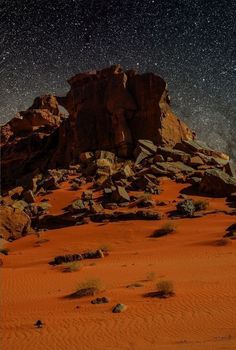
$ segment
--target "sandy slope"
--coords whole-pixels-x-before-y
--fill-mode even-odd
[[[223,236],[227,227],[235,221],[235,216],[218,213],[195,219],[176,219],[177,233],[161,238],[150,238],[151,232],[162,225],[163,221],[152,222],[134,221],[103,224],[92,224],[49,231],[41,234],[40,239],[48,239],[45,243],[37,244],[38,237],[32,235],[9,244],[10,252],[9,256],[3,256],[4,266],[1,270],[1,279],[3,283],[1,295],[2,311],[1,331],[3,331],[2,350],[68,350],[104,350],[187,349],[236,349],[236,273],[235,242],[226,246],[216,246],[215,241]],[[58,268],[47,265],[51,258],[59,254],[79,252],[88,249],[98,248],[102,243],[110,246],[111,252],[108,257],[94,261],[88,260],[80,271],[69,273],[62,273]],[[105,291],[99,294],[111,298],[110,304],[100,305],[91,305],[91,298],[76,300],[62,298],[73,291],[79,282],[91,277],[100,278],[105,286]],[[155,290],[155,283],[162,277],[174,281],[176,296],[165,300],[142,297],[144,293]],[[53,213],[60,213],[62,209],[78,196],[75,192],[69,191],[66,184],[63,189],[57,190],[48,196],[53,206]],[[184,186],[168,182],[164,185],[164,192],[156,198],[163,200],[175,200]],[[111,314],[112,306],[118,302],[125,303],[129,308],[122,314]],[[212,209],[229,210],[223,199],[210,199]],[[43,320],[46,326],[39,331],[32,326],[37,319]],[[157,208],[163,213],[174,208],[174,202],[167,206]],[[127,285],[138,281],[144,286],[137,288],[127,288]],[[155,272],[155,280],[147,282],[146,277],[149,272]]]

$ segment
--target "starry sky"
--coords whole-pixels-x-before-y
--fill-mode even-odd
[[[14,116],[17,111],[25,109],[30,106],[34,97],[47,93],[65,94],[69,88],[66,80],[78,72],[96,68],[99,69],[118,62],[125,68],[136,68],[141,72],[152,71],[162,76],[168,83],[173,110],[196,131],[201,139],[216,148],[225,150],[236,159],[236,48],[236,0],[230,0],[22,0],[0,0],[0,71],[1,75],[0,94],[0,110],[1,122],[5,122]]]

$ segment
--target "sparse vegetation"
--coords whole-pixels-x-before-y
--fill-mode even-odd
[[[198,211],[203,211],[208,209],[209,207],[209,202],[206,200],[196,200],[198,201],[194,201],[195,210]]]
[[[81,261],[75,261],[73,262],[69,262],[62,265],[62,268],[63,272],[74,272],[80,270],[82,268],[83,264]]]
[[[156,278],[156,273],[153,271],[149,271],[151,272],[148,272],[146,276],[146,280],[150,281],[154,281]]]
[[[104,254],[105,252],[105,254],[110,252],[111,250],[111,249],[110,245],[106,244],[101,244],[98,249],[99,250],[101,250]]]
[[[79,283],[77,287],[77,291],[79,291],[83,289],[96,289],[94,290],[99,291],[103,289],[103,284],[101,280],[99,279],[95,279],[96,278],[92,279],[88,279],[84,281]]]
[[[161,297],[165,297],[172,296],[174,293],[174,286],[172,281],[168,280],[161,280],[156,284],[157,290],[157,291]]]
[[[172,233],[176,231],[176,229],[175,225],[171,222],[167,222],[167,223],[163,225],[160,229],[158,229],[153,232],[152,237],[159,237]]]
[[[195,216],[194,215],[194,213],[196,210],[194,203],[195,202],[191,199],[185,199],[185,200],[178,202],[176,207],[178,212],[183,215],[189,217]]]

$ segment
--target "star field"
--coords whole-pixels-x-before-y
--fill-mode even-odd
[[[152,71],[162,76],[168,83],[173,109],[181,117],[198,133],[199,137],[211,145],[229,152],[236,160],[236,139],[234,135],[236,128],[236,6],[235,0],[110,0],[37,0],[6,0],[1,2],[1,35],[0,70],[1,74],[0,95],[1,122],[11,119],[18,110],[26,109],[32,102],[34,97],[46,93],[65,94],[68,89],[67,79],[80,71],[104,67],[118,62],[125,68],[138,68],[141,72]]]

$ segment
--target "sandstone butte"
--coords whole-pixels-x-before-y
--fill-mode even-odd
[[[37,97],[29,109],[21,112],[1,128],[2,195],[0,202],[0,274],[3,281],[0,300],[1,316],[1,349],[6,350],[43,350],[47,349],[94,350],[108,349],[121,350],[218,350],[223,349],[234,350],[236,346],[236,278],[235,274],[236,202],[236,181],[234,168],[227,155],[211,149],[197,139],[195,134],[172,112],[165,80],[152,73],[140,74],[133,70],[125,71],[117,65],[106,69],[79,74],[69,80],[70,90],[65,97],[49,95]],[[173,285],[173,292],[163,299],[156,284],[165,281]],[[76,269],[76,262],[83,263]],[[78,289],[79,284],[87,287]]]
[[[19,112],[17,116],[2,127],[1,132],[2,177],[3,185],[13,184],[15,180],[28,174],[51,168],[68,166],[70,163],[78,161],[80,153],[85,151],[106,150],[114,152],[119,156],[127,158],[131,156],[138,140],[143,139],[151,140],[157,145],[174,147],[183,140],[190,140],[194,139],[194,134],[171,110],[166,82],[161,78],[153,73],[139,74],[133,70],[125,71],[118,65],[99,71],[94,71],[86,73],[81,73],[68,80],[71,88],[68,94],[64,97],[48,96],[38,97],[34,100],[33,104],[27,111]],[[69,117],[65,118],[60,112],[59,104],[69,112]]]

